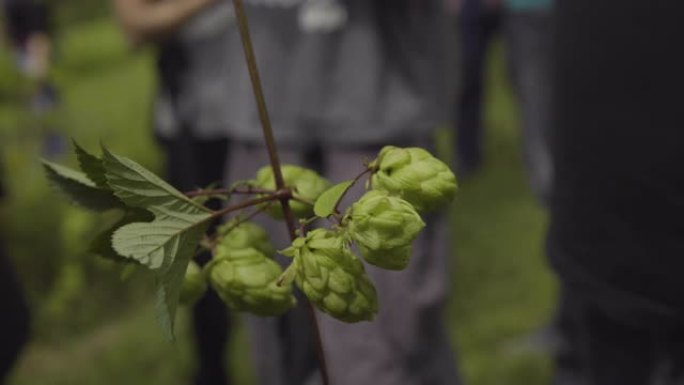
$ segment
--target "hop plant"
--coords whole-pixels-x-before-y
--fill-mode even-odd
[[[273,260],[267,257],[255,248],[248,248],[237,250],[231,250],[217,249],[209,273],[211,285],[223,301],[233,310],[250,312],[262,316],[275,316],[283,314],[296,305],[296,300],[292,293],[292,285],[278,285],[278,279],[282,272],[281,267]]]
[[[330,183],[314,171],[296,166],[292,165],[282,165],[282,171],[285,185],[292,188],[294,197],[302,199],[309,202],[313,202],[326,190],[330,187]],[[263,167],[258,172],[255,180],[257,187],[265,189],[275,189],[276,187],[274,174],[271,167]],[[290,206],[295,216],[299,218],[306,218],[313,215],[313,206],[304,202],[292,200]],[[272,204],[267,211],[269,215],[277,219],[283,219],[282,208],[278,205]]]
[[[308,234],[306,238],[299,238],[294,241],[292,246],[282,253],[294,258],[296,273],[295,279],[298,286],[317,308],[342,321],[350,323],[372,320],[378,311],[377,295],[374,287],[366,273],[362,262],[351,252],[341,236],[331,231],[323,229],[316,229]]]
[[[376,160],[371,163],[370,167],[376,170],[371,179],[373,188],[386,191],[399,196],[409,202],[420,212],[434,210],[450,202],[454,197],[457,187],[455,176],[448,166],[433,156],[427,151],[421,148],[400,148],[393,146],[386,146],[380,152]]]
[[[254,248],[267,256],[271,256],[275,254],[275,250],[271,243],[267,232],[260,226],[252,222],[240,222],[239,219],[232,219],[217,229],[218,241],[216,247],[218,252],[225,255],[232,250],[237,250],[249,248]]]
[[[412,251],[411,244],[425,225],[423,221],[412,205],[403,199],[390,195],[384,191],[373,190],[368,192],[350,208],[344,222],[348,223],[349,234],[356,243],[362,255],[367,262],[382,268],[393,270],[403,270],[407,265]]]
[[[205,278],[200,267],[193,260],[187,266],[184,278],[181,286],[180,295],[180,302],[187,305],[190,305],[194,303],[202,297],[206,291],[208,286]]]

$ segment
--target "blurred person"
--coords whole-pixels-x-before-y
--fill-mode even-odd
[[[537,201],[545,205],[547,204],[551,186],[552,168],[548,145],[548,137],[550,126],[550,102],[551,86],[550,71],[551,49],[551,9],[553,0],[504,0],[504,11],[503,30],[511,83],[517,100],[522,132],[523,157],[530,187]]]
[[[553,70],[554,79],[552,154],[556,174],[551,201],[551,222],[548,237],[548,251],[551,262],[561,280],[568,336],[575,345],[578,372],[589,385],[611,385],[684,384],[684,288],[681,273],[684,268],[684,174],[681,169],[684,165],[684,119],[681,113],[681,93],[684,88],[684,57],[677,51],[684,43],[684,3],[676,0],[639,1],[635,0],[557,0]]]
[[[49,159],[54,159],[63,154],[66,149],[67,140],[52,124],[42,120],[55,111],[59,103],[59,97],[58,92],[50,77],[53,61],[53,35],[51,18],[52,12],[47,0],[0,0],[3,6],[5,33],[14,52],[17,67],[22,74],[31,81],[31,97],[29,107],[43,135],[42,155]]]
[[[0,304],[3,310],[0,319],[0,384],[4,383],[19,355],[23,347],[29,339],[30,317],[29,310],[19,283],[11,265],[8,257],[5,253],[5,247],[2,233],[0,233]],[[2,201],[5,195],[2,174],[0,169],[0,231],[3,230],[4,220]]]
[[[503,23],[502,27],[509,77],[516,102],[521,129],[523,159],[530,189],[537,203],[547,209],[552,183],[552,165],[549,147],[549,137],[551,128],[551,101],[552,85],[550,72],[552,55],[551,47],[552,8],[554,0],[504,0]],[[530,347],[539,348],[561,355],[571,346],[561,338],[562,333],[558,333],[556,329],[563,326],[564,305],[561,303],[551,324],[524,338],[522,342]],[[564,360],[564,368],[572,368],[572,362]]]
[[[440,1],[384,0],[311,0],[307,1],[247,1],[254,46],[282,161],[316,169],[333,182],[354,178],[363,170],[363,159],[373,159],[384,144],[431,147],[434,128],[446,122],[449,108],[449,71],[455,67],[449,59],[452,49],[446,40],[448,24]],[[388,272],[369,266],[367,270],[378,290],[380,311],[375,321],[347,325],[324,314],[318,317],[331,381],[335,384],[417,385],[422,384],[460,384],[456,361],[444,323],[443,312],[448,291],[448,239],[445,213],[428,216],[427,227],[417,241],[411,263],[404,272]],[[225,47],[225,66],[233,71],[225,83],[217,84],[230,92],[230,102],[225,106],[232,118],[228,126],[232,140],[228,176],[237,180],[253,178],[258,168],[269,163],[262,141],[260,125],[238,32],[235,26]],[[249,317],[259,384],[304,384],[287,381],[288,350],[292,345],[311,344],[291,336],[292,325],[284,325],[281,319]],[[283,223],[262,219],[279,248],[284,248],[289,242]],[[316,383],[316,373],[310,373],[311,383]],[[361,185],[351,195],[358,196]]]
[[[228,89],[217,89],[216,85],[224,83],[229,69],[226,65],[227,39],[231,13],[227,3],[213,0],[113,0],[121,27],[134,46],[151,45],[157,49],[158,92],[154,102],[153,121],[155,134],[165,154],[167,180],[181,191],[196,190],[222,180],[229,143],[225,127],[231,117],[225,113],[225,107],[230,101]],[[193,308],[192,316],[197,355],[197,366],[194,385],[225,385],[230,383],[225,350],[232,325],[226,307],[213,291],[209,291]],[[201,264],[207,263],[212,256],[206,251],[197,258]],[[218,209],[221,203],[215,200],[208,203],[213,209]]]
[[[8,39],[15,53],[15,59],[18,67],[22,73],[34,82],[36,90],[31,102],[32,109],[37,112],[49,111],[54,108],[57,102],[57,90],[48,78],[52,63],[53,46],[51,34],[50,8],[45,0],[2,0],[5,18],[4,23]]]
[[[453,4],[460,7],[460,20],[461,56],[462,64],[460,68],[461,75],[455,124],[456,130],[454,149],[456,153],[458,175],[462,177],[468,177],[478,170],[483,160],[483,134],[484,75],[486,68],[486,55],[496,33],[500,31],[502,14],[501,0],[447,0]]]

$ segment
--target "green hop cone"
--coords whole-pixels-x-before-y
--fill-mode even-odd
[[[380,152],[376,160],[369,165],[377,170],[372,177],[372,189],[383,190],[400,197],[411,203],[419,212],[431,211],[447,204],[453,200],[457,188],[456,177],[446,164],[434,157],[427,151],[421,148],[400,148],[392,146],[386,146]]]
[[[190,305],[194,303],[202,297],[206,291],[208,285],[200,267],[194,261],[190,261],[186,269],[186,270],[180,293],[180,302],[186,305]]]
[[[227,252],[215,251],[215,259],[212,263],[209,274],[211,285],[223,301],[233,310],[249,312],[261,316],[275,316],[283,314],[296,305],[296,300],[292,293],[292,285],[278,285],[277,281],[282,273],[281,267],[273,260],[267,257],[254,248],[240,249]]]
[[[349,234],[356,243],[362,255],[367,262],[382,268],[393,270],[403,270],[408,264],[411,253],[411,244],[425,225],[420,216],[410,203],[399,197],[391,196],[386,192],[374,190],[368,192],[351,207],[345,219],[348,223]]]
[[[313,204],[320,195],[330,187],[330,183],[314,171],[293,165],[283,165],[282,169],[284,181],[287,186],[293,189],[293,195],[297,197],[312,203],[310,204],[293,200],[290,201],[290,206],[295,216],[299,218],[307,218],[313,216]],[[261,188],[272,190],[276,189],[275,179],[270,165],[259,169],[256,178],[256,185]],[[277,201],[270,205],[267,213],[278,220],[283,218],[282,209]]]
[[[295,279],[298,286],[317,308],[339,320],[350,323],[372,320],[378,311],[377,295],[374,287],[366,273],[363,264],[347,247],[342,237],[326,229],[318,229],[310,232],[306,238],[299,238],[294,241],[292,246],[282,253],[293,258],[297,270]]]
[[[240,222],[236,219],[232,219],[217,229],[218,238],[217,247],[217,252],[225,254],[229,251],[250,248],[254,248],[269,257],[275,255],[275,250],[272,245],[266,231],[260,226],[251,222]]]

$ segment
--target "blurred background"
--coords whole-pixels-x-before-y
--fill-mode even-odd
[[[9,40],[4,38],[0,54],[0,151],[8,196],[5,203],[3,230],[8,254],[18,273],[32,310],[31,340],[10,377],[8,384],[93,384],[187,384],[193,368],[187,309],[182,310],[178,342],[166,343],[154,319],[151,281],[143,272],[128,274],[120,267],[88,255],[85,247],[103,219],[72,207],[49,187],[38,159],[42,157],[73,165],[69,138],[76,138],[83,146],[95,152],[100,142],[160,173],[164,162],[150,130],[151,101],[155,85],[153,53],[145,50],[131,52],[114,20],[108,0],[72,0],[52,3],[53,61],[49,76],[56,103],[48,109],[35,109],[36,81],[20,73]],[[494,36],[485,65],[485,155],[481,170],[462,182],[456,203],[452,206],[453,255],[448,324],[466,382],[475,385],[531,385],[548,383],[551,371],[548,341],[537,341],[541,330],[551,319],[557,289],[543,255],[543,241],[546,217],[529,190],[521,160],[519,119],[508,79],[501,38]],[[237,384],[254,384],[244,332],[238,327],[231,341],[230,367]],[[451,160],[453,127],[443,127],[439,132],[440,153]]]

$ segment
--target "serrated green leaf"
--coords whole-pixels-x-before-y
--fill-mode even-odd
[[[66,196],[72,202],[84,208],[95,211],[105,211],[123,206],[120,200],[109,190],[100,188],[83,173],[58,164],[43,160],[42,162],[48,178],[52,185]]]
[[[154,221],[147,223],[133,223],[125,225],[114,232],[112,239],[113,248],[118,254],[135,260],[153,270],[160,270],[162,273],[169,268],[178,257],[183,255],[184,246],[190,243],[197,246],[208,227],[209,214],[202,215],[188,215],[186,220],[182,220],[177,217],[160,218],[156,217]]]
[[[96,186],[105,189],[109,189],[105,175],[105,169],[103,164],[103,160],[89,153],[84,149],[74,140],[73,144],[80,168],[90,180],[94,182]]]
[[[198,232],[197,228],[204,229],[211,216],[211,211],[193,201],[145,168],[132,160],[113,154],[104,148],[104,163],[107,179],[115,194],[128,205],[145,209],[154,215],[154,221],[145,223],[130,223],[118,229],[113,235],[112,242],[114,249],[118,254],[137,260],[151,269],[165,269],[171,266],[183,242],[191,242],[198,243],[203,232]]]
[[[138,222],[151,222],[154,218],[153,214],[145,210],[139,209],[129,209],[124,212],[122,217],[107,229],[95,237],[89,246],[89,252],[100,256],[100,257],[122,263],[139,263],[138,261],[125,257],[117,253],[112,246],[112,238],[115,231],[119,228],[131,223]]]
[[[183,211],[193,209],[197,212],[209,212],[208,209],[190,199],[156,175],[139,164],[125,157],[114,154],[107,149],[103,147],[103,164],[105,168],[105,175],[109,186],[122,201],[129,206],[147,209],[154,206],[167,207],[176,203],[180,207],[174,207],[175,211]]]
[[[279,278],[277,282],[278,286],[287,286],[292,284],[296,278],[298,270],[297,260],[293,260],[293,261],[283,272]]]
[[[174,336],[175,315],[180,297],[180,292],[187,267],[194,253],[197,244],[208,228],[208,224],[195,228],[186,234],[187,238],[179,243],[178,255],[168,269],[157,275],[157,284],[156,313],[158,321],[168,339],[173,340]],[[194,237],[196,241],[189,239]]]
[[[157,313],[161,325],[167,335],[172,338],[175,315],[179,298],[180,289],[187,266],[206,231],[213,216],[211,211],[195,202],[134,161],[114,154],[103,147],[103,160],[107,182],[117,196],[127,205],[144,209],[152,213],[154,217],[153,222],[137,222],[126,224],[115,231],[112,237],[112,248],[122,256],[134,259],[153,270],[158,280]]]
[[[316,201],[314,207],[314,213],[320,217],[325,218],[333,214],[338,203],[353,184],[354,180],[350,180],[338,184],[325,191],[321,195]]]

